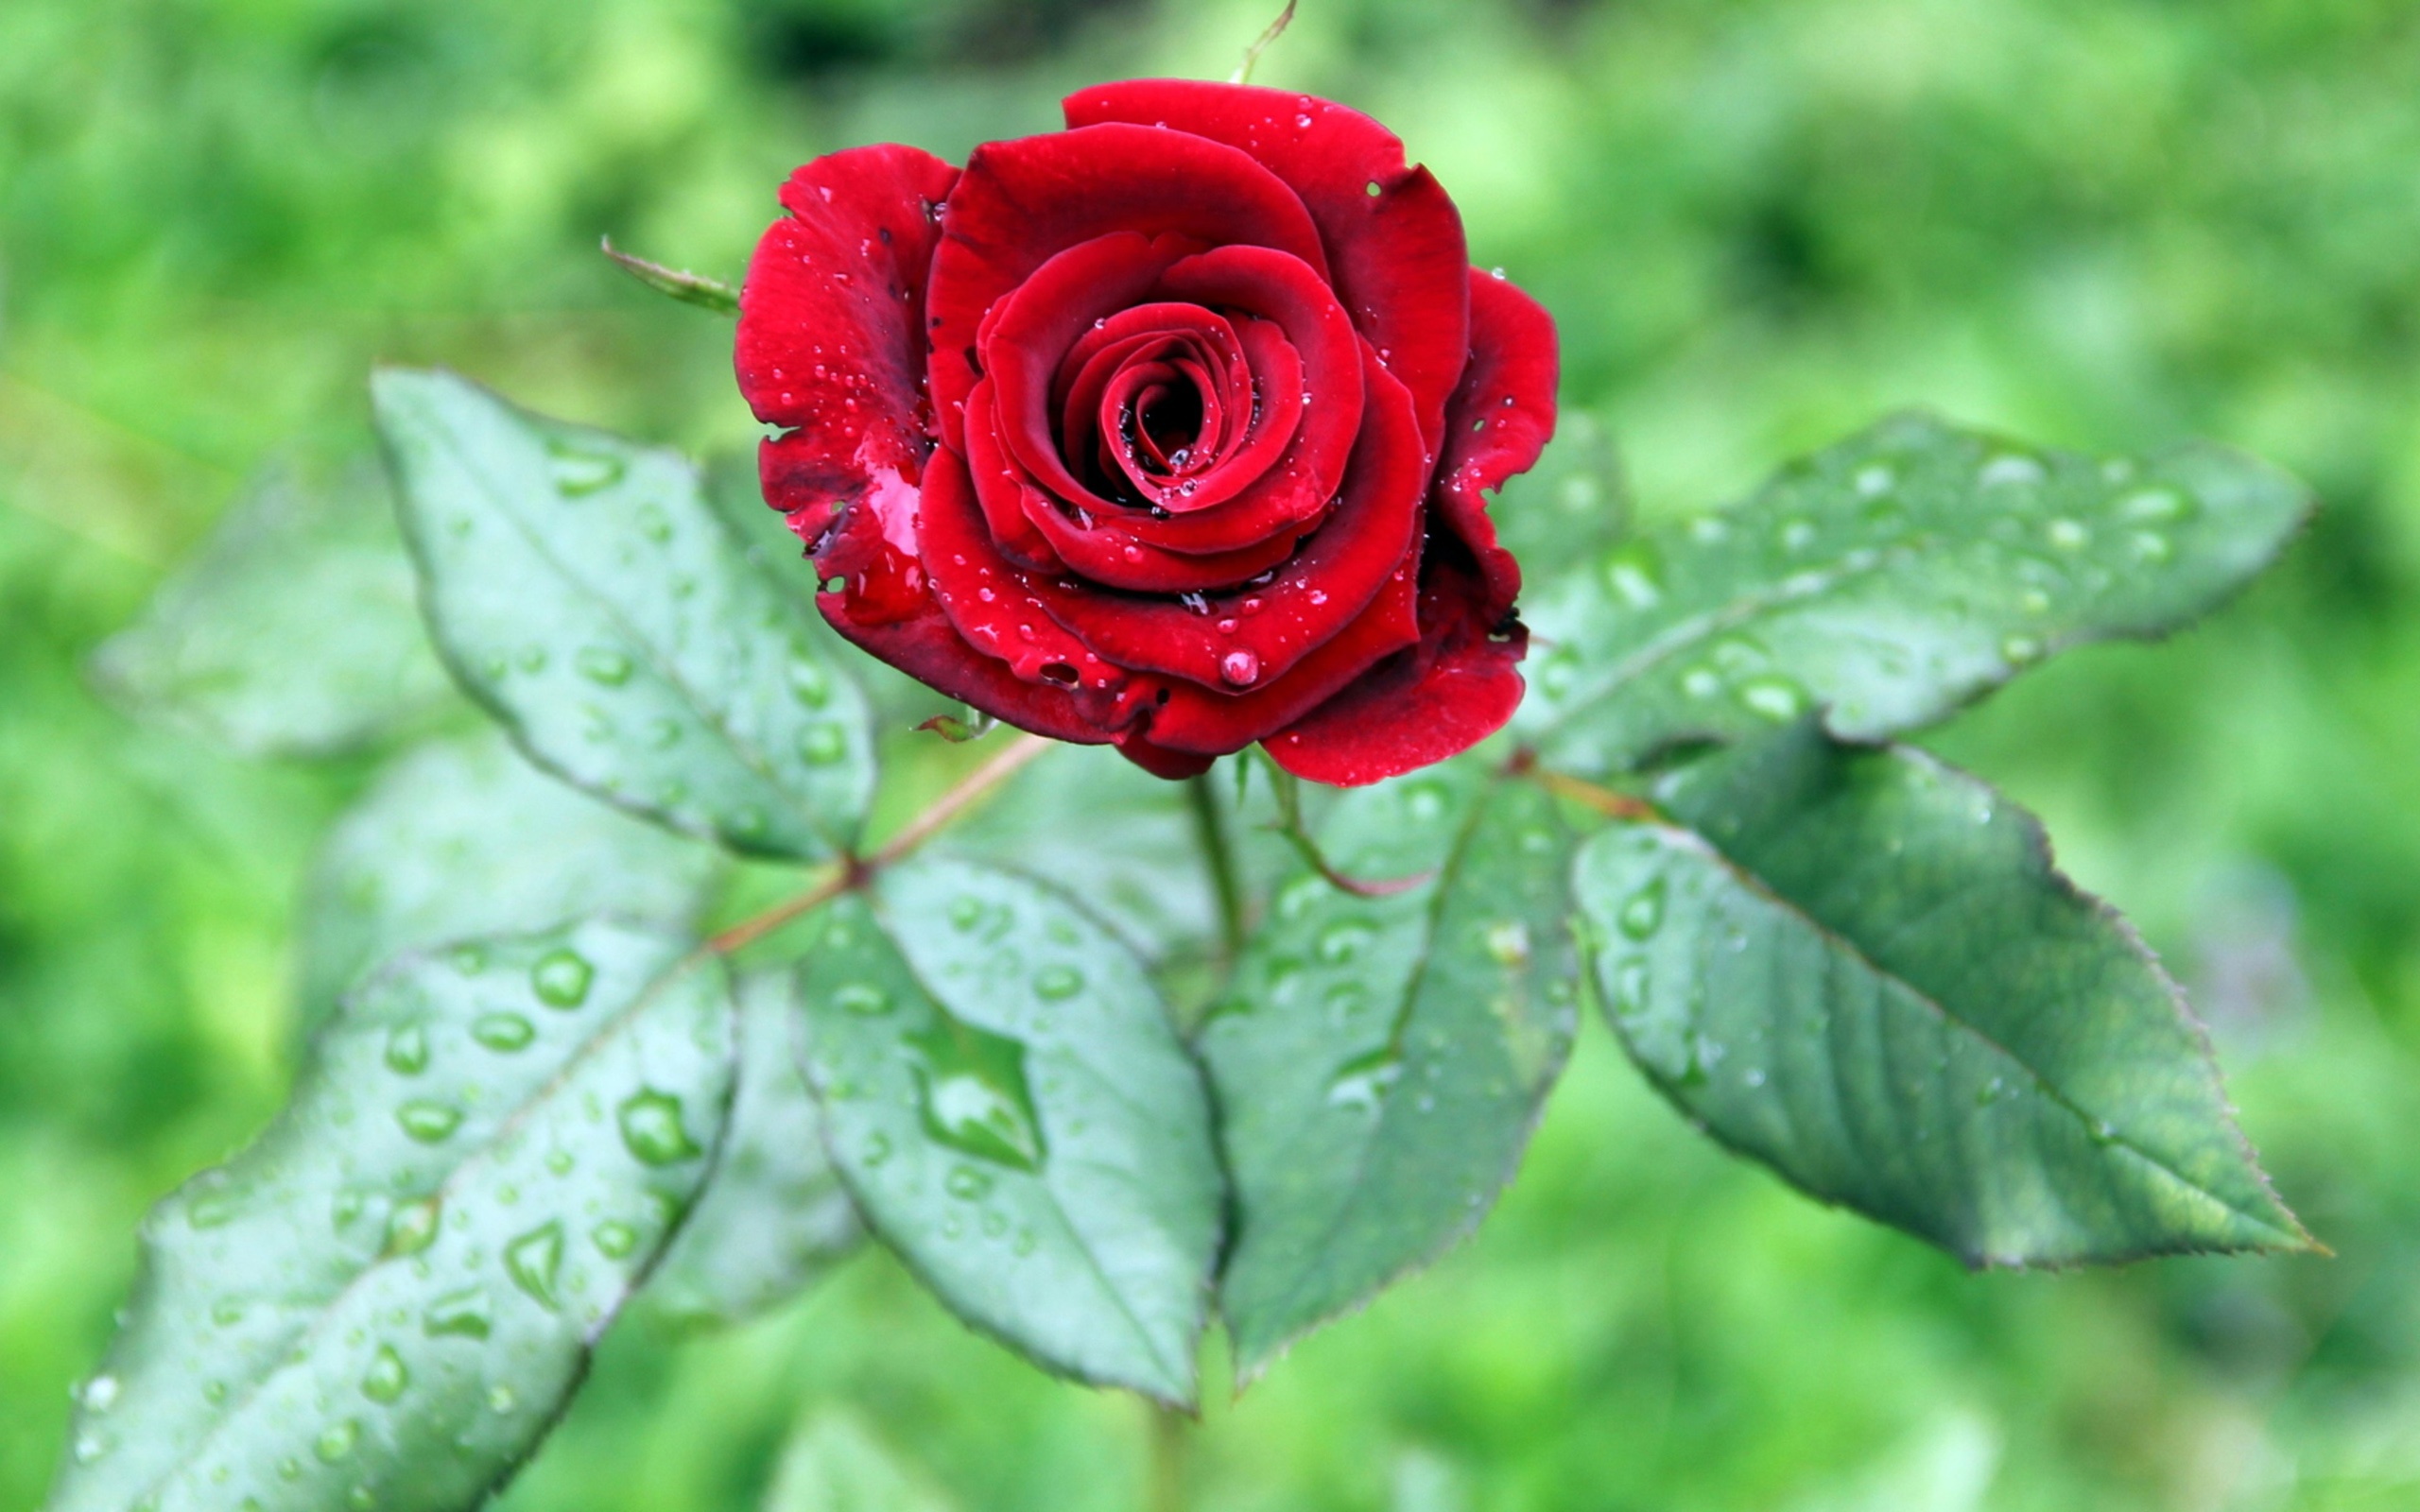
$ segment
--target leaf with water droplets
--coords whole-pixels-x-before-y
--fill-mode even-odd
[[[1475,1228],[1512,1176],[1571,1040],[1576,966],[1567,932],[1565,878],[1575,838],[1544,793],[1468,759],[1343,796],[1320,832],[1323,852],[1351,876],[1427,876],[1419,886],[1386,897],[1356,897],[1304,868],[1283,886],[1199,1042],[1216,1088],[1239,1226],[1219,1291],[1243,1376],[1253,1376],[1299,1334],[1368,1298]]]
[[[867,1222],[959,1314],[1049,1368],[1086,1382],[1128,1386],[1167,1402],[1190,1403],[1197,1388],[1195,1351],[1219,1245],[1222,1194],[1204,1090],[1139,961],[1103,927],[1046,885],[970,863],[929,858],[887,872],[873,900],[852,895],[826,906],[800,970],[806,1072],[821,1101],[829,1150]],[[863,1012],[870,990],[889,1005],[882,1013]]]
[[[402,953],[486,934],[547,928],[585,915],[605,914],[685,930],[695,921],[724,868],[716,851],[635,820],[532,768],[494,731],[418,747],[385,770],[324,840],[309,876],[300,929],[302,1004],[306,1028],[319,1022],[364,970]],[[569,988],[560,968],[538,985],[542,995]]]
[[[237,751],[253,756],[320,756],[359,747],[406,725],[447,700],[450,690],[423,628],[385,481],[367,461],[322,478],[285,467],[265,473],[227,512],[197,553],[161,586],[137,621],[102,644],[92,662],[95,681],[120,704]]]
[[[741,982],[739,1078],[727,1136],[709,1185],[642,1295],[643,1307],[686,1324],[725,1324],[745,1320],[797,1295],[856,1249],[863,1234],[853,1206],[822,1148],[820,1114],[795,1056],[795,977],[787,970],[754,973]]]
[[[853,839],[873,788],[871,736],[862,696],[823,656],[809,609],[773,581],[707,498],[698,471],[677,455],[525,413],[452,374],[387,369],[373,383],[380,425],[402,485],[402,514],[437,641],[457,679],[541,765],[630,811],[748,854],[815,860]]]
[[[271,1512],[366,1504],[405,1512],[456,1512],[477,1503],[533,1451],[585,1370],[588,1351],[655,1262],[712,1166],[733,1082],[733,1004],[719,963],[692,961],[683,938],[616,922],[590,921],[401,960],[367,979],[318,1036],[289,1107],[252,1147],[160,1204],[146,1225],[143,1275],[102,1373],[112,1388],[84,1393],[72,1437],[97,1450],[70,1459],[53,1492],[53,1512],[253,1506]],[[501,1015],[528,1024],[528,1038],[500,1049],[477,1026]],[[585,989],[575,1003],[558,988],[567,955],[585,966]],[[637,1100],[648,1111],[639,1139],[613,1115]]]
[[[1602,422],[1585,411],[1565,410],[1558,419],[1555,433],[1534,467],[1506,481],[1487,511],[1496,530],[1497,543],[1513,554],[1530,580],[1540,584],[1574,565],[1594,560],[1622,537],[1631,521],[1631,493],[1616,448]]]
[[[2269,1190],[2228,1110],[2205,1043],[2174,985],[2121,919],[2056,871],[2039,823],[1974,779],[1909,749],[1840,747],[1805,723],[1684,768],[1660,783],[1658,799],[1697,833],[1659,824],[1619,825],[1591,839],[1575,865],[1575,885],[1596,984],[1615,1028],[1658,1089],[1722,1143],[1763,1161],[1803,1189],[1927,1238],[1977,1265],[2052,1264],[2170,1253],[2309,1248],[2308,1236]]]
[[[1832,732],[1853,739],[1876,739],[1930,723],[2057,651],[2099,640],[2163,634],[2210,610],[2270,562],[2307,515],[2308,492],[2286,474],[2223,448],[2192,444],[2145,459],[2096,459],[2020,446],[1908,413],[1795,464],[1738,508],[1643,532],[1551,582],[1524,604],[1539,647],[1517,726],[1554,768],[1596,775],[1635,766],[1677,744],[1746,738],[1820,707]]]

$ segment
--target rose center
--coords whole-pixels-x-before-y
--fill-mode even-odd
[[[1138,458],[1150,472],[1164,474],[1185,472],[1206,460],[1197,455],[1204,417],[1201,394],[1191,383],[1179,382],[1150,387],[1137,395],[1131,414]]]

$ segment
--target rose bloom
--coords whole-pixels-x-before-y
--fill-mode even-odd
[[[1063,102],[1068,130],[978,146],[962,171],[919,149],[885,144],[836,153],[796,170],[746,275],[735,359],[741,389],[760,421],[784,430],[760,452],[764,494],[809,548],[829,623],[873,656],[1007,723],[1069,742],[1110,743],[1149,771],[1182,778],[1257,741],[1289,772],[1332,784],[1365,784],[1458,753],[1502,727],[1522,696],[1518,564],[1496,543],[1483,494],[1533,463],[1553,427],[1559,356],[1551,318],[1503,279],[1471,269],[1457,207],[1392,133],[1360,112],[1296,93],[1189,81],[1140,80],[1091,88]]]

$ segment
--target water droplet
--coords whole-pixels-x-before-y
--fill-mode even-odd
[[[1743,683],[1738,690],[1738,699],[1743,706],[1762,717],[1777,722],[1785,722],[1796,716],[1804,707],[1804,698],[1800,689],[1793,683],[1779,678],[1758,678]]]
[[[458,1127],[462,1116],[459,1110],[449,1105],[426,1099],[413,1099],[403,1104],[397,1108],[396,1120],[408,1137],[419,1143],[432,1144],[443,1142]]]
[[[388,1033],[388,1069],[399,1076],[417,1076],[428,1069],[428,1031],[417,1023],[403,1023]]]
[[[624,1143],[636,1160],[649,1166],[666,1166],[694,1159],[702,1153],[691,1140],[682,1122],[682,1105],[676,1096],[647,1089],[624,1100],[616,1113]]]
[[[2173,546],[2166,535],[2156,531],[2143,530],[2135,532],[2128,539],[2135,560],[2152,565],[2166,562],[2173,556]]]
[[[2036,458],[2020,454],[2006,454],[1991,457],[1978,472],[1978,482],[1980,487],[1991,488],[2039,484],[2047,475],[2046,470]]]
[[[636,513],[636,519],[641,534],[648,541],[660,544],[670,540],[672,533],[671,522],[657,503],[650,502],[642,506]]]
[[[1086,981],[1080,971],[1070,966],[1057,965],[1043,969],[1033,978],[1033,988],[1038,996],[1050,1001],[1063,1001],[1082,990]]]
[[[1617,547],[1608,555],[1602,571],[1609,588],[1625,603],[1634,608],[1648,608],[1660,601],[1664,592],[1664,570],[1659,552],[1650,541],[1635,539]]]
[[[408,1256],[424,1250],[433,1243],[439,1231],[440,1203],[435,1197],[398,1207],[389,1218],[384,1249],[387,1256]]]
[[[2083,523],[2067,517],[2056,517],[2048,522],[2045,527],[2046,536],[2051,545],[2062,551],[2074,552],[2083,550],[2090,542],[2090,531]]]
[[[610,1259],[625,1259],[637,1248],[641,1237],[638,1230],[628,1223],[609,1219],[599,1223],[591,1230],[591,1239],[599,1252]]]
[[[1645,957],[1626,957],[1616,964],[1614,974],[1612,1007],[1618,1016],[1633,1018],[1645,1012],[1648,1007],[1651,983],[1649,967]]]
[[[113,1375],[102,1374],[95,1376],[84,1384],[79,1394],[80,1402],[88,1411],[97,1414],[106,1414],[113,1407],[121,1393],[121,1383]]]
[[[2019,607],[2025,611],[2031,614],[2040,614],[2048,611],[2051,602],[2048,594],[2039,588],[2029,588],[2021,593],[2018,599]]]
[[[1519,967],[1530,959],[1530,948],[1529,934],[1525,924],[1516,920],[1498,921],[1486,927],[1483,937],[1488,955],[1503,967]]]
[[[324,1464],[339,1463],[352,1454],[358,1437],[359,1424],[352,1418],[329,1425],[319,1435],[314,1445],[315,1455]]]
[[[1354,962],[1376,937],[1378,932],[1374,926],[1361,920],[1346,919],[1328,926],[1318,937],[1315,948],[1318,958],[1327,966],[1343,966]]]
[[[1622,934],[1634,940],[1645,941],[1656,933],[1664,919],[1668,889],[1667,880],[1659,875],[1631,895],[1617,911],[1616,923]]]
[[[548,438],[546,445],[555,464],[556,484],[560,493],[567,499],[582,498],[603,490],[621,481],[627,472],[624,461],[615,455],[586,451],[560,438]]]
[[[205,1401],[213,1405],[223,1404],[230,1393],[230,1388],[225,1381],[215,1380],[205,1383],[202,1391]]]
[[[423,1332],[431,1337],[460,1337],[486,1339],[492,1332],[492,1304],[484,1287],[475,1284],[440,1296],[429,1304],[423,1316]]]
[[[841,761],[847,754],[846,731],[838,723],[824,722],[804,727],[798,735],[797,746],[801,758],[811,765],[831,765]]]
[[[1019,1169],[1037,1170],[1046,1152],[1028,1085],[1023,1044],[939,1012],[933,1025],[908,1039],[919,1059],[914,1069],[919,1085],[921,1120],[929,1136],[959,1151]]]
[[[830,696],[829,678],[821,666],[802,653],[788,663],[788,680],[792,692],[799,701],[811,708],[821,709],[826,706]]]
[[[953,1166],[947,1175],[944,1184],[949,1194],[961,1200],[978,1200],[989,1194],[994,1184],[994,1178],[988,1174],[963,1164]]]
[[[981,920],[985,908],[980,901],[973,897],[959,897],[952,901],[948,909],[949,919],[954,928],[961,932],[972,931]]]
[[[1794,554],[1804,551],[1815,541],[1818,533],[1815,525],[1811,521],[1804,519],[1791,519],[1784,523],[1777,533],[1776,539],[1783,551]]]
[[[724,823],[724,827],[730,834],[743,839],[757,836],[765,831],[768,821],[763,810],[752,805],[743,805],[733,812]]]
[[[557,949],[541,957],[532,968],[532,987],[540,1000],[550,1006],[564,1009],[577,1008],[586,1000],[594,979],[594,967],[582,956],[570,949]]]
[[[88,1431],[78,1436],[73,1445],[73,1456],[79,1465],[90,1465],[105,1457],[113,1448],[113,1441],[107,1435]]]
[[[864,1142],[860,1153],[860,1162],[869,1169],[877,1167],[887,1160],[892,1151],[891,1141],[879,1130],[870,1134]]]
[[[552,1221],[511,1241],[506,1247],[504,1258],[507,1272],[518,1288],[549,1311],[561,1311],[557,1283],[563,1254],[563,1233],[560,1221]]]
[[[1322,996],[1322,1004],[1332,1023],[1340,1024],[1359,1012],[1367,1005],[1369,995],[1367,988],[1357,982],[1343,982],[1331,987]]]
[[[1761,1068],[1748,1068],[1742,1072],[1741,1079],[1744,1085],[1751,1089],[1762,1088],[1767,1080],[1767,1073]]]
[[[2000,651],[2004,660],[2015,666],[2023,666],[2040,659],[2044,651],[2043,644],[2034,637],[2012,633],[2000,642]]]
[[[1860,469],[1854,476],[1853,485],[1859,496],[1869,498],[1887,492],[1894,486],[1896,479],[1893,469],[1886,464],[1875,463]]]
[[[499,1013],[484,1014],[473,1023],[471,1033],[475,1041],[490,1049],[500,1052],[514,1052],[525,1048],[535,1039],[535,1028],[529,1021],[517,1013]]]
[[[1402,801],[1406,816],[1417,823],[1432,823],[1444,815],[1448,799],[1443,788],[1432,782],[1422,782],[1409,787],[1403,791]],[[1318,890],[1315,884],[1312,890],[1315,894]]]
[[[1260,664],[1255,653],[1240,648],[1229,652],[1219,660],[1220,678],[1230,685],[1240,687],[1250,685],[1259,677]]]
[[[633,668],[631,659],[619,649],[591,645],[580,650],[576,657],[576,666],[579,673],[593,681],[605,686],[619,686],[630,680]]]
[[[1720,675],[1708,666],[1697,666],[1685,671],[1681,679],[1682,690],[1689,698],[1701,700],[1712,698],[1721,692],[1723,684]]]
[[[890,1013],[894,1008],[894,1001],[889,992],[875,985],[861,982],[845,984],[833,991],[830,1000],[832,1005],[844,1012],[862,1017],[874,1017]]]
[[[497,1383],[492,1386],[488,1394],[488,1404],[491,1410],[499,1415],[510,1414],[517,1408],[518,1402],[517,1395],[510,1385]]]
[[[1375,1112],[1392,1085],[1401,1077],[1403,1069],[1400,1057],[1391,1045],[1348,1061],[1330,1081],[1326,1099],[1331,1106],[1365,1112]]]
[[[464,944],[456,947],[449,954],[449,962],[458,973],[464,976],[475,976],[484,972],[488,963],[488,955],[484,948],[475,944]]]
[[[400,1399],[409,1386],[409,1373],[402,1358],[392,1347],[381,1344],[360,1383],[360,1391],[372,1400],[384,1404],[391,1404]]]

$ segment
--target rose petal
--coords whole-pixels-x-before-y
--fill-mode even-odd
[[[1498,547],[1484,495],[1534,464],[1554,429],[1559,371],[1558,337],[1551,317],[1525,293],[1500,278],[1472,270],[1471,359],[1448,412],[1447,437],[1432,496],[1433,513],[1458,533],[1476,558],[1486,585],[1485,616],[1492,621],[1511,609],[1521,586],[1521,568],[1510,553]]]
[[[1132,125],[1109,125],[989,144],[977,148],[947,201],[929,286],[932,398],[944,439],[958,445],[962,405],[977,375],[968,358],[987,311],[1052,256],[1080,243],[1115,232],[1187,236],[1208,245],[1251,244],[1289,251],[1324,274],[1327,266],[1318,232],[1296,195],[1245,153],[1199,136]]]
[[[1224,755],[1301,720],[1383,659],[1418,643],[1417,588],[1413,565],[1409,563],[1391,578],[1361,614],[1295,664],[1287,674],[1247,693],[1218,693],[1182,681],[1168,683],[1150,725],[1151,739],[1171,748]]]
[[[1461,753],[1502,728],[1519,704],[1525,684],[1516,667],[1526,651],[1527,631],[1515,622],[1500,631],[1486,607],[1487,590],[1478,574],[1454,552],[1431,549],[1422,574],[1419,644],[1386,659],[1291,727],[1262,743],[1274,760],[1299,777],[1339,786],[1359,786],[1404,773]]]
[[[1370,402],[1347,473],[1342,502],[1270,582],[1192,607],[1164,600],[1114,598],[1086,588],[1036,579],[1032,593],[1046,611],[1107,662],[1141,671],[1168,674],[1231,695],[1277,678],[1362,612],[1390,576],[1411,558],[1419,541],[1426,472],[1407,390],[1378,368],[1372,355],[1364,378]]]
[[[1139,729],[1129,730],[1116,738],[1115,746],[1121,755],[1151,774],[1172,782],[1201,775],[1214,765],[1217,757],[1175,750],[1154,744]]]
[[[761,421],[795,429],[777,459],[767,455],[768,502],[784,512],[804,540],[821,536],[838,507],[864,490],[878,471],[913,482],[930,444],[924,421],[924,292],[938,236],[931,208],[948,195],[959,174],[948,163],[914,148],[880,145],[832,154],[798,168],[781,191],[786,213],[760,239],[742,289],[734,361],[741,391]]]
[[[1099,85],[1067,96],[1063,109],[1071,129],[1115,122],[1158,124],[1246,151],[1296,192],[1317,224],[1338,294],[1357,327],[1413,394],[1423,436],[1433,453],[1443,437],[1444,409],[1465,362],[1468,257],[1459,212],[1425,168],[1406,168],[1401,140],[1368,116],[1334,103],[1282,91],[1193,80],[1146,79]]]

